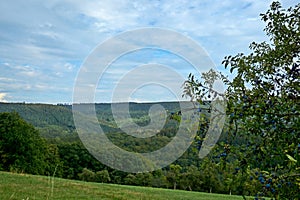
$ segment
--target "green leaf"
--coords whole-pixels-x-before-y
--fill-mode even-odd
[[[286,155],[289,159],[290,160],[293,162],[297,162],[298,161],[291,156],[287,154]]]

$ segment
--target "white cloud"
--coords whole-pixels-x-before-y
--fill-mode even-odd
[[[6,102],[8,101],[4,98],[8,95],[5,93],[0,93],[0,102]]]
[[[155,27],[168,28],[184,34],[199,42],[207,51],[215,63],[219,66],[224,56],[247,51],[249,42],[267,40],[263,32],[264,24],[260,19],[259,14],[265,12],[269,7],[271,0],[266,1],[244,0],[239,1],[227,0],[205,0],[199,1],[179,0],[169,1],[127,0],[123,1],[113,0],[92,0],[88,1],[74,0],[67,0],[39,1],[30,0],[26,1],[0,1],[0,71],[1,75],[0,86],[8,90],[14,101],[21,101],[22,96],[28,101],[42,100],[49,102],[46,98],[53,99],[58,98],[56,102],[72,100],[72,92],[59,93],[54,93],[64,87],[67,91],[71,91],[79,66],[94,48],[100,43],[121,32],[142,27]],[[108,71],[106,83],[114,83],[114,78],[118,71],[124,68],[120,67]],[[144,64],[151,62],[148,57],[142,57],[138,60],[128,59],[127,63]],[[298,0],[281,0],[284,8],[297,4]],[[168,59],[153,57],[163,64],[167,63]],[[40,93],[41,89],[46,90],[53,91],[47,95]],[[183,67],[179,71],[186,74],[190,70]],[[176,59],[168,61],[178,67]],[[127,65],[124,60],[121,64]],[[25,90],[30,92],[25,94]],[[143,36],[147,39],[147,35]]]

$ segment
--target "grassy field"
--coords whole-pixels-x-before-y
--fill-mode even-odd
[[[15,174],[4,172],[0,172],[0,200],[15,200],[52,199],[64,199],[62,200],[80,199],[93,200],[91,199],[112,200],[185,200],[192,199],[199,200],[240,200],[244,198],[237,196],[222,195],[185,191],[161,189],[144,187],[140,187],[119,185],[81,182],[81,181],[68,180],[57,178],[51,179],[50,177],[19,174]]]

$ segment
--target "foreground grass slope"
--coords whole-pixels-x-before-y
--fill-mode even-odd
[[[15,174],[4,172],[0,172],[0,199],[7,200],[12,199],[10,200],[53,199],[60,199],[64,200],[79,199],[121,200],[184,200],[188,199],[205,200],[239,200],[243,197],[225,195],[211,194],[194,192],[174,190],[140,187],[107,184],[91,183],[55,178],[53,179],[50,177],[19,174]]]

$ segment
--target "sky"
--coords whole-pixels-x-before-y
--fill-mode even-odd
[[[25,1],[19,0],[5,1],[0,1],[0,102],[55,103],[73,103],[73,93],[77,78],[93,51],[106,41],[126,32],[142,28],[158,28],[171,30],[179,33],[196,42],[203,48],[218,70],[224,71],[221,63],[224,57],[242,52],[247,53],[249,44],[253,41],[261,42],[267,39],[263,31],[265,24],[260,20],[259,13],[265,13],[272,1],[242,0],[238,1],[230,0],[174,0],[170,1],[154,0],[100,0],[83,1],[79,0],[48,0],[44,1],[32,0]],[[149,101],[169,101],[176,100],[178,92],[182,92],[180,87],[177,92],[171,91],[174,84],[180,82],[177,76],[168,72],[173,71],[185,78],[191,72],[195,72],[191,64],[178,55],[164,49],[152,49],[146,48],[131,51],[112,60],[100,77],[96,85],[93,98],[95,102],[128,101],[144,102]],[[298,0],[281,0],[282,5],[286,8],[297,4]],[[114,48],[108,48],[104,55],[109,54],[111,49],[118,50],[119,46],[111,44]],[[150,68],[153,63],[159,64],[160,68]],[[146,83],[134,84],[144,79]],[[162,84],[156,80],[163,80]],[[155,81],[151,81],[153,77]]]

